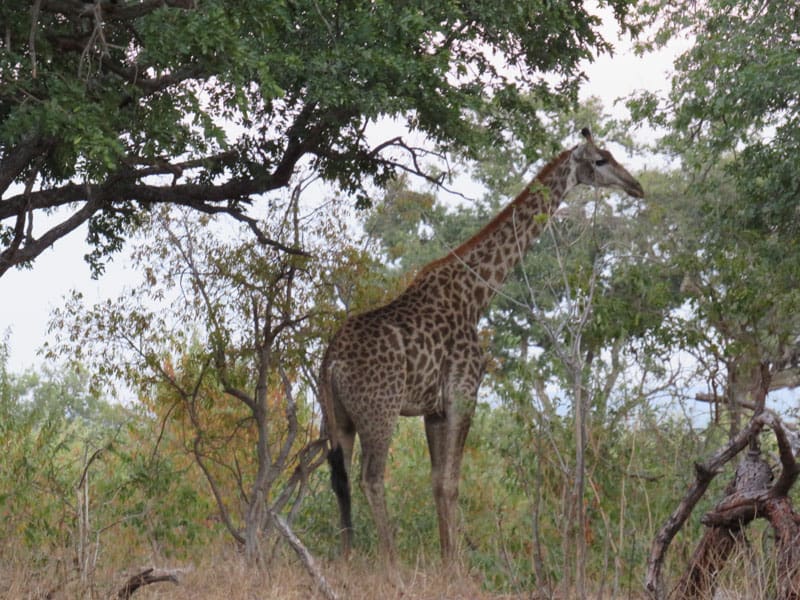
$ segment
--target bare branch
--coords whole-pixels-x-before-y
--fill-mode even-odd
[[[222,520],[228,531],[239,544],[244,545],[245,539],[241,532],[235,527],[221,492],[218,487],[216,479],[210,471],[203,455],[200,449],[201,436],[198,432],[194,439],[192,447],[196,462],[202,471],[210,487],[216,502]],[[193,424],[197,431],[200,432],[199,424],[193,416],[192,418]]]
[[[86,461],[79,481],[76,486],[77,489],[83,486],[85,481],[88,474],[89,469],[95,460],[99,459],[103,452],[108,449],[108,445],[95,450],[92,454]]]
[[[259,226],[257,220],[244,214],[240,211],[232,212],[228,210],[222,210],[218,212],[223,212],[234,218],[234,219],[247,225],[254,234],[256,238],[261,244],[275,248],[289,254],[298,256],[311,257],[309,253],[299,248],[289,247],[282,243],[270,238],[265,235]]]
[[[432,156],[447,163],[447,156],[429,149],[411,146],[406,143],[401,136],[384,141],[370,150],[367,157],[393,169],[402,171],[423,179],[448,193],[470,200],[468,196],[444,185],[444,179],[450,172],[449,164],[446,170],[437,176],[433,176],[422,167],[419,161],[421,156]],[[411,159],[411,165],[385,157],[380,155],[382,151],[391,147],[396,147],[405,151]]]
[[[288,480],[284,486],[282,491],[272,505],[272,510],[277,513],[281,512],[296,488],[305,485],[309,474],[315,470],[326,461],[327,439],[317,439],[305,445],[297,454],[297,464]]]
[[[694,398],[695,401],[713,404],[726,405],[730,405],[730,400],[722,396],[712,393],[701,393],[696,394]],[[755,411],[758,407],[753,403],[745,400],[739,399],[736,403],[737,406]]]
[[[245,404],[251,411],[255,411],[256,403],[250,395],[243,391],[235,387],[228,384],[224,384],[223,387],[224,392]],[[228,378],[220,373],[219,377],[223,382]]]
[[[278,369],[284,390],[284,395],[286,402],[285,415],[288,429],[286,433],[286,437],[283,443],[276,461],[277,465],[282,471],[296,439],[298,430],[298,424],[296,402],[292,390],[292,385],[291,381],[282,365],[278,363]]]

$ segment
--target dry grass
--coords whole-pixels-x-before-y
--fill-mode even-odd
[[[142,588],[133,595],[133,600],[197,600],[253,600],[260,599],[303,600],[321,598],[312,579],[299,563],[291,559],[278,558],[268,567],[258,569],[249,567],[240,555],[224,551],[199,560],[196,564],[158,564],[158,568],[177,572],[179,585],[167,582],[153,584]],[[459,572],[443,573],[439,561],[427,567],[400,567],[401,586],[393,583],[387,572],[365,558],[358,557],[349,562],[333,561],[322,565],[325,577],[343,600],[401,599],[406,600],[443,599],[506,600],[536,597],[528,593],[521,595],[503,595],[490,593],[483,589],[479,577],[469,573]],[[6,564],[0,567],[0,599],[41,600],[48,597],[54,600],[102,599],[114,597],[127,578],[137,570],[97,573],[91,586],[73,579],[66,584],[58,583],[57,569],[51,569],[51,575],[36,574],[22,565],[13,566]]]
[[[266,568],[250,568],[242,556],[226,547],[217,546],[209,555],[194,562],[159,562],[156,567],[176,574],[180,583],[157,583],[142,588],[133,595],[133,600],[312,600],[323,597],[316,590],[315,583],[299,562],[288,556],[279,556]],[[338,560],[323,562],[322,568],[329,583],[343,600],[538,600],[537,590],[527,590],[511,594],[493,593],[485,589],[480,574],[462,569],[444,572],[438,559],[429,565],[401,566],[399,573],[402,585],[395,584],[387,571],[367,557],[356,556],[349,562]],[[0,600],[104,600],[114,597],[128,577],[148,566],[144,564],[128,565],[130,570],[110,568],[96,574],[89,584],[80,582],[71,576],[64,585],[63,561],[59,561],[44,571],[35,571],[22,560],[0,562]],[[719,587],[713,600],[751,600],[770,597],[769,584],[764,580],[765,574],[773,576],[770,559],[752,548],[743,549],[733,557],[719,578]],[[628,600],[644,598],[641,590],[634,590],[632,594],[623,596]]]
[[[227,557],[222,560],[197,566],[182,577],[180,585],[157,584],[141,590],[136,596],[137,600],[168,598],[178,600],[202,598],[210,600],[248,600],[274,598],[284,600],[303,600],[320,597],[311,578],[299,564],[284,564],[259,570],[250,569],[240,557]],[[442,575],[440,568],[401,568],[402,587],[395,585],[385,570],[358,558],[348,564],[338,561],[323,565],[325,577],[343,600],[401,599],[405,600],[440,599],[464,599],[487,600],[510,599],[516,597],[494,595],[483,590],[479,580],[467,574]]]
[[[225,544],[211,545],[209,554],[194,561],[158,561],[154,566],[177,574],[180,583],[157,583],[142,588],[133,595],[133,600],[265,600],[269,599],[302,600],[321,598],[311,577],[293,555],[278,555],[268,567],[258,568],[249,567],[243,557]],[[321,566],[326,578],[342,600],[460,600],[538,600],[537,590],[531,589],[508,595],[485,590],[480,573],[463,568],[444,572],[438,558],[427,564],[422,561],[415,566],[403,565],[398,573],[403,585],[397,585],[380,563],[358,555],[348,562],[338,560],[324,561]],[[67,561],[54,556],[49,567],[35,569],[21,556],[9,558],[9,552],[3,552],[4,560],[0,560],[0,600],[103,600],[114,597],[128,577],[148,566],[134,558],[117,556],[114,562],[119,565],[129,561],[125,566],[110,567],[97,571],[89,584],[78,581],[73,573],[65,574],[64,565]],[[774,571],[773,558],[759,551],[760,539],[744,548],[731,558],[719,579],[719,588],[713,600],[750,600],[769,597]],[[634,590],[625,600],[643,598],[642,590]],[[612,600],[606,593],[605,600]]]

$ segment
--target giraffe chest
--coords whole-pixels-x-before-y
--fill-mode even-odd
[[[453,338],[450,332],[432,322],[426,322],[423,327],[416,328],[407,334],[405,347],[406,377],[406,389],[400,414],[410,416],[443,412],[442,382],[447,370],[447,363],[452,352]]]
[[[384,410],[396,411],[405,416],[427,415],[445,412],[449,401],[448,391],[454,378],[468,381],[468,389],[477,388],[482,366],[475,321],[465,310],[451,310],[453,306],[426,292],[425,303],[407,293],[389,305],[349,319],[329,348],[331,362],[335,363],[336,381],[348,410],[357,412],[365,407],[382,406]]]
[[[427,415],[446,411],[454,381],[458,379],[458,384],[470,389],[477,388],[482,374],[483,359],[477,340],[477,329],[467,320],[437,316],[432,314],[418,318],[415,328],[409,329],[405,338],[406,384],[401,414],[405,416]]]

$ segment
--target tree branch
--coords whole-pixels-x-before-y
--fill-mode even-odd
[[[148,94],[157,92],[187,80],[200,78],[205,75],[200,64],[192,64],[183,66],[162,76],[153,78],[144,76],[148,69],[146,65],[139,65],[135,68],[126,68],[104,55],[101,63],[104,68],[129,83],[137,87]],[[59,42],[63,42],[63,38],[59,38]]]
[[[0,165],[0,196],[22,173],[32,162],[36,157],[45,154],[50,147],[50,143],[37,136],[31,136],[19,142],[16,146],[3,150]],[[0,219],[3,218],[2,211],[7,200],[0,200]],[[16,212],[12,209],[9,214],[13,216]]]
[[[69,217],[37,239],[23,240],[21,236],[15,235],[11,243],[0,254],[0,277],[10,268],[34,259],[59,239],[76,229],[101,210],[125,201],[134,201],[145,205],[170,204],[185,206],[207,214],[226,214],[247,225],[261,243],[290,254],[308,256],[302,249],[290,247],[266,236],[258,226],[257,221],[243,212],[240,205],[248,196],[272,190],[284,185],[283,179],[234,179],[219,185],[190,183],[168,187],[134,183],[130,178],[139,177],[138,173],[122,181],[117,177],[111,176],[103,185],[69,183],[58,188],[18,194],[0,202],[0,221],[9,218],[17,218],[16,230],[23,226],[19,220],[24,218],[24,212],[56,208],[78,202],[86,202],[83,206]],[[190,161],[191,166],[197,165],[197,161]]]
[[[0,277],[12,266],[21,264],[33,259],[50,246],[57,240],[71,232],[87,221],[99,210],[103,203],[101,198],[89,199],[83,207],[61,223],[51,228],[43,235],[37,239],[28,239],[21,248],[19,243],[10,245],[0,255]],[[21,215],[24,219],[24,213],[18,216],[17,227]]]
[[[229,512],[222,495],[219,489],[215,478],[209,470],[202,453],[200,449],[201,436],[198,432],[194,439],[192,447],[196,462],[204,474],[213,494],[222,520],[224,524],[237,543],[243,545],[245,542],[245,538],[235,526],[231,519]],[[192,418],[193,423],[199,433],[199,426],[195,418]]]
[[[800,474],[800,466],[797,462],[795,456],[795,452],[789,440],[785,430],[779,418],[772,414],[766,412],[759,415],[759,420],[770,427],[773,431],[776,437],[782,469],[779,477],[771,487],[769,491],[771,497],[777,497],[786,496]]]
[[[165,7],[184,9],[190,9],[195,7],[195,0],[143,0],[136,2],[126,2],[120,3],[113,0],[101,0],[100,7],[106,20],[134,20]],[[41,11],[71,16],[84,17],[92,15],[94,11],[93,3],[77,0],[42,0]]]

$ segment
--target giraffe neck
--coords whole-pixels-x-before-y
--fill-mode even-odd
[[[442,269],[452,269],[452,300],[461,304],[460,309],[467,311],[476,322],[487,308],[491,300],[502,286],[513,268],[520,262],[533,241],[537,238],[549,217],[558,206],[566,194],[577,182],[570,159],[571,149],[563,152],[544,167],[529,185],[488,224],[468,240],[444,257],[430,264],[421,271],[414,282],[426,279],[428,274],[436,277],[436,272]]]

